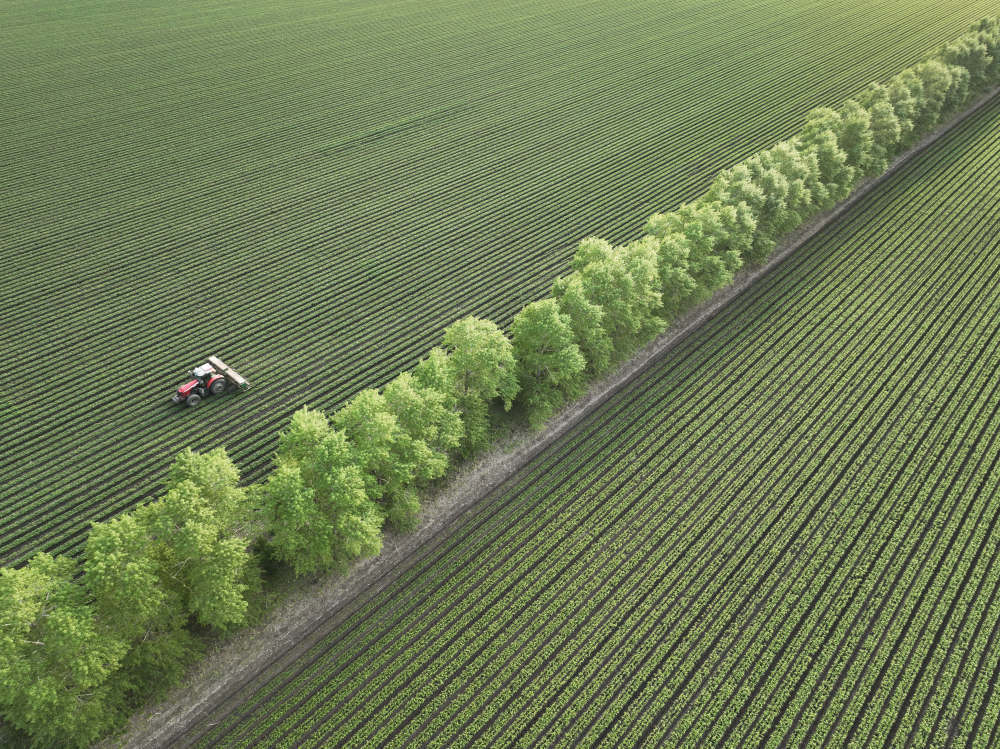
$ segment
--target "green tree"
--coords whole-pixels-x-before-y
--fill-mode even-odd
[[[681,233],[669,232],[659,239],[658,252],[658,269],[662,302],[659,314],[668,322],[676,318],[688,308],[697,291],[697,283],[689,271],[690,248],[686,239]]]
[[[84,580],[94,599],[98,615],[124,639],[131,642],[142,637],[151,623],[164,618],[172,619],[177,627],[183,626],[186,616],[178,595],[170,596],[169,591],[162,586],[158,559],[151,551],[149,530],[142,525],[134,513],[125,513],[110,520],[92,525],[84,552]]]
[[[4,719],[17,728],[30,734],[35,746],[85,747],[116,726],[123,718],[114,676],[128,649],[126,642],[102,627],[83,586],[74,581],[76,563],[71,559],[39,553],[24,568],[0,570],[0,703]]]
[[[922,85],[912,73],[905,71],[893,77],[886,86],[888,96],[900,128],[900,135],[897,147],[897,153],[905,149],[916,137],[915,130],[916,124],[915,120],[918,113],[919,103],[913,87],[919,87],[922,94]]]
[[[708,299],[714,291],[731,283],[735,273],[742,265],[741,249],[745,247],[753,219],[744,200],[736,201],[742,208],[721,203],[710,194],[708,200],[685,204],[673,212],[653,215],[647,222],[645,230],[662,241],[672,234],[681,236],[688,249],[688,272],[697,284],[690,303],[697,303]]]
[[[555,412],[567,399],[579,395],[583,387],[586,361],[575,341],[569,317],[561,313],[557,301],[551,298],[527,304],[514,318],[511,329],[511,336],[521,387],[519,398],[524,405],[530,424],[537,428]]]
[[[446,351],[439,347],[433,347],[428,355],[419,361],[412,371],[414,381],[421,387],[433,390],[442,395],[444,405],[448,409],[458,412],[458,398],[456,376],[455,370]]]
[[[511,342],[493,322],[469,316],[452,324],[444,332],[443,347],[448,356],[447,360],[452,369],[458,406],[466,429],[461,451],[467,456],[482,448],[488,442],[489,428],[488,408],[491,401],[499,399],[508,411],[519,390],[516,366]]]
[[[880,174],[886,170],[889,162],[897,153],[903,131],[900,119],[895,110],[889,88],[877,83],[872,83],[859,98],[859,102],[869,113],[872,134],[871,163],[870,174]]]
[[[246,539],[234,534],[228,525],[231,518],[223,510],[218,512],[193,481],[184,479],[170,488],[162,499],[135,509],[137,521],[145,527],[148,534],[150,552],[156,555],[161,583],[171,596],[179,596],[185,610],[195,617],[200,624],[221,629],[244,623],[248,606],[246,595],[250,589],[254,567]]]
[[[387,406],[396,418],[399,425],[410,438],[426,445],[430,452],[426,460],[428,465],[417,473],[426,480],[438,478],[447,471],[450,453],[458,448],[464,435],[464,429],[460,415],[454,409],[454,398],[436,388],[422,385],[414,374],[403,372],[385,386],[383,392]]]
[[[178,681],[200,650],[200,644],[185,627],[188,615],[178,589],[164,585],[159,560],[148,529],[141,524],[134,513],[126,513],[108,521],[93,524],[85,547],[83,581],[92,596],[97,620],[130,646],[114,679],[124,699],[134,706],[151,695],[160,693]]]
[[[220,447],[205,453],[197,453],[188,448],[177,455],[168,472],[165,486],[168,490],[185,481],[192,482],[206,502],[211,505],[220,523],[230,530],[244,532],[248,531],[250,514],[246,489],[240,486],[240,475],[238,469],[229,457],[225,449]]]
[[[847,154],[841,146],[839,140],[843,127],[843,122],[840,114],[829,108],[818,108],[809,112],[804,126],[799,135],[793,140],[807,158],[816,157],[822,182],[828,192],[828,203],[835,203],[847,197],[853,188],[857,175],[856,169],[849,164]]]
[[[293,417],[291,425],[282,436],[275,468],[259,491],[270,536],[269,543],[275,557],[291,565],[297,575],[344,568],[355,558],[376,554],[381,550],[381,514],[366,492],[363,475],[344,434],[331,428],[325,417],[319,412],[301,409]],[[315,429],[321,419],[323,426],[322,434]]]
[[[614,247],[595,236],[581,241],[573,260],[573,267],[580,277],[582,286],[588,300],[603,310],[602,324],[611,341],[615,359],[620,361],[661,330],[664,324],[658,313],[662,303],[659,287],[657,260],[658,242],[654,237],[647,237],[622,247]]]
[[[419,508],[418,484],[443,474],[447,466],[446,456],[434,453],[424,441],[414,438],[403,429],[383,394],[372,389],[360,392],[333,416],[334,425],[345,432],[352,445],[366,483],[366,489],[370,497],[383,502],[389,522],[398,529],[408,529],[415,525]]]
[[[935,56],[943,62],[951,66],[960,66],[968,71],[970,90],[978,92],[984,90],[991,82],[991,69],[994,62],[988,43],[988,37],[975,33],[969,33],[945,45],[939,49]]]
[[[100,613],[117,632],[130,641],[141,636],[149,640],[161,635],[175,648],[174,633],[193,615],[201,625],[224,628],[244,622],[248,605],[246,595],[260,586],[259,572],[248,549],[252,539],[246,534],[250,504],[245,490],[239,486],[239,472],[222,448],[200,455],[187,450],[178,455],[167,476],[165,497],[91,529],[85,554],[84,578]]]
[[[971,26],[969,33],[980,43],[986,47],[990,61],[984,73],[985,81],[980,88],[985,88],[1000,83],[1000,16],[991,16],[980,20]]]
[[[931,60],[916,64],[902,74],[920,91],[920,96],[916,97],[918,106],[914,120],[914,134],[919,137],[931,132],[939,123],[943,116],[964,102],[968,91],[968,73],[965,69],[949,65],[939,60]]]
[[[857,175],[872,174],[874,138],[869,111],[855,100],[849,100],[840,107],[839,113],[841,118],[840,129],[838,133],[838,143],[847,156],[847,164],[855,169]]]
[[[553,283],[552,293],[557,302],[560,312],[566,316],[569,321],[576,341],[586,361],[586,374],[591,377],[595,377],[605,372],[611,365],[613,354],[613,346],[610,337],[604,327],[604,311],[601,306],[590,301],[584,288],[582,278],[578,271],[559,278]]]
[[[378,553],[381,548],[382,514],[369,496],[361,463],[345,433],[333,428],[324,413],[303,407],[293,415],[288,429],[280,435],[275,469],[261,490],[267,524],[272,534],[270,543],[278,558],[292,565],[298,575],[334,568],[344,568],[353,559]]]

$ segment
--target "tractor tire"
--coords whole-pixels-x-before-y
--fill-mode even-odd
[[[212,395],[218,395],[223,393],[226,389],[226,381],[220,378],[211,384],[209,391]]]
[[[193,408],[199,405],[202,399],[200,395],[196,394],[192,394],[187,397],[186,401],[186,405]]]

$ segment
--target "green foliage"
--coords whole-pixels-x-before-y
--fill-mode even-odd
[[[462,446],[463,454],[468,455],[482,448],[489,441],[488,404],[495,399],[501,400],[505,410],[509,410],[519,390],[516,364],[511,343],[495,323],[470,316],[456,322],[445,329],[442,346],[448,355],[448,362],[452,370],[457,401],[465,426],[465,434]]]
[[[414,374],[403,372],[384,387],[383,392],[387,406],[396,418],[399,425],[411,439],[426,446],[429,451],[425,459],[427,465],[418,469],[418,476],[423,480],[435,479],[445,474],[449,461],[449,454],[461,444],[464,429],[460,415],[454,409],[454,395],[420,383]]]
[[[519,399],[524,405],[530,424],[537,429],[564,402],[582,392],[586,361],[575,340],[569,317],[561,313],[556,299],[546,299],[526,305],[514,318],[511,329],[511,338],[518,369],[518,377],[521,384]]]
[[[818,108],[809,112],[804,126],[798,137],[798,142],[804,152],[811,152],[817,160],[822,181],[828,191],[831,200],[834,204],[847,197],[856,182],[857,170],[848,162],[848,155],[839,142],[844,131],[844,123],[839,113],[829,108]]]
[[[590,301],[584,288],[582,277],[578,271],[567,276],[559,278],[553,283],[552,293],[557,302],[560,312],[568,318],[576,341],[586,361],[586,374],[593,378],[602,374],[610,367],[613,355],[613,345],[610,337],[604,327],[604,311],[601,306]]]
[[[85,547],[83,582],[93,599],[96,616],[103,626],[128,643],[129,648],[113,678],[117,689],[128,703],[134,705],[174,684],[199,652],[199,643],[185,627],[189,615],[178,587],[164,583],[160,557],[153,553],[150,529],[141,523],[136,513],[128,513],[102,523],[93,524]]]
[[[899,150],[903,149],[913,142],[917,136],[915,130],[916,124],[915,120],[917,115],[919,105],[917,88],[922,89],[918,79],[906,70],[892,78],[887,86],[887,93],[900,127]]]
[[[161,571],[158,558],[150,552],[150,530],[141,523],[135,513],[127,513],[107,521],[93,524],[88,537],[84,557],[84,581],[94,599],[97,612],[104,622],[121,637],[131,642],[142,638],[152,623],[165,621],[177,628],[183,625],[186,615],[182,602],[176,592],[161,585]]]
[[[183,480],[167,491],[162,499],[136,509],[136,518],[148,533],[149,553],[154,555],[164,588],[182,601],[184,610],[193,615],[200,624],[220,629],[244,623],[247,607],[246,595],[253,562],[247,549],[247,539],[232,535],[227,523],[231,518],[224,512],[217,512],[193,481]]]
[[[579,276],[586,299],[603,310],[602,325],[612,344],[615,360],[623,359],[663,328],[663,319],[657,314],[662,305],[657,264],[658,243],[654,237],[648,237],[621,247],[613,247],[603,240],[591,236],[579,243],[572,265]]]
[[[778,238],[800,224],[829,201],[829,192],[822,179],[816,154],[812,152],[803,153],[793,142],[782,142],[717,175],[706,197],[713,202],[726,230],[725,241],[730,249],[738,251],[744,261],[756,264],[764,262],[772,251]]]
[[[870,119],[872,138],[870,165],[870,173],[876,174],[885,171],[889,161],[896,155],[903,132],[901,120],[895,109],[889,87],[873,82],[859,98],[859,103],[867,110]]]
[[[990,73],[994,61],[985,38],[981,37],[977,34],[968,34],[942,47],[936,55],[942,62],[950,66],[959,66],[968,71],[970,88],[977,91],[985,88],[991,81]]]
[[[446,351],[439,347],[434,347],[429,352],[427,356],[420,360],[413,370],[412,374],[415,381],[419,386],[436,391],[442,395],[445,407],[453,410],[458,408],[458,396],[455,370]]]
[[[327,418],[320,412],[302,408],[294,414],[288,429],[280,437],[275,468],[259,491],[266,525],[270,533],[269,544],[275,557],[291,565],[296,574],[300,575],[331,569],[341,569],[358,557],[376,554],[380,551],[382,515],[367,493],[365,477],[357,455],[343,432],[332,428]]]
[[[858,175],[872,174],[874,138],[871,125],[871,117],[868,111],[856,101],[849,100],[841,106],[839,112],[841,119],[840,130],[838,134],[838,143],[847,156],[847,164],[854,168]]]
[[[665,249],[657,251],[671,255],[684,254],[681,245],[687,245],[688,271],[696,285],[690,298],[692,304],[708,299],[714,291],[730,283],[743,261],[740,248],[746,248],[749,228],[754,223],[743,200],[737,201],[741,208],[721,203],[711,193],[708,200],[685,204],[671,213],[654,215],[646,222],[645,231],[666,244]],[[734,230],[741,221],[743,225]]]
[[[206,503],[211,506],[218,524],[235,534],[251,536],[255,530],[252,523],[253,515],[249,510],[247,491],[240,485],[239,470],[229,457],[225,449],[220,447],[205,453],[196,453],[189,448],[179,454],[170,468],[166,481],[166,489],[171,489],[186,481],[193,483]]]
[[[686,237],[676,232],[669,232],[659,239],[657,254],[658,270],[662,301],[660,315],[668,322],[674,319],[689,307],[698,287],[697,282],[691,274],[689,268],[690,249]]]
[[[36,746],[71,747],[88,745],[110,730],[121,720],[120,699],[112,678],[128,649],[127,643],[102,625],[93,607],[88,603],[85,589],[73,580],[77,565],[72,559],[39,553],[24,568],[0,570],[0,704],[4,719],[17,728],[29,733]]]
[[[154,633],[170,636],[192,615],[203,625],[223,629],[244,622],[247,607],[246,594],[259,585],[259,574],[248,550],[249,540],[243,535],[251,515],[246,491],[239,486],[239,473],[222,448],[200,455],[187,450],[179,455],[168,473],[166,494],[162,499],[140,507],[132,513],[92,527],[84,562],[84,579],[93,594],[97,609],[113,629],[129,641]]]
[[[353,450],[365,480],[368,495],[384,504],[389,522],[398,529],[408,529],[415,525],[419,508],[417,489],[422,484],[443,474],[448,467],[447,453],[432,448],[419,433],[415,436],[400,424],[392,406],[386,396],[376,390],[368,389],[358,394],[333,416],[334,425],[345,432],[353,446]],[[429,425],[431,434],[436,435],[439,424],[446,423],[450,429],[455,423],[448,418],[443,397],[436,401],[441,411],[435,415],[439,423]],[[396,390],[389,391],[398,406],[406,406],[399,400],[407,395]],[[423,406],[426,414],[433,409],[433,401],[427,401]]]
[[[984,79],[979,87],[983,89],[1000,84],[1000,16],[993,16],[982,19],[970,27],[969,34],[986,47],[990,60],[983,74]],[[951,60],[945,60],[952,64],[962,64]]]
[[[915,133],[919,135],[927,134],[939,124],[943,116],[964,100],[968,90],[968,74],[959,72],[964,70],[937,60],[931,60],[912,66],[909,71],[919,83],[920,95],[917,99],[918,105],[915,120]]]

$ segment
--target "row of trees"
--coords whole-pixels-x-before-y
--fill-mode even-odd
[[[0,571],[0,707],[6,720],[29,734],[37,745],[86,745],[121,724],[135,706],[178,678],[199,651],[198,629],[223,631],[246,623],[261,595],[261,566],[269,559],[286,565],[299,575],[344,569],[353,560],[380,552],[384,524],[401,531],[416,525],[423,488],[443,476],[454,461],[472,455],[490,442],[491,409],[517,407],[531,425],[539,426],[590,381],[624,359],[686,311],[729,283],[742,265],[764,263],[782,236],[847,196],[861,178],[884,171],[891,160],[979,92],[1000,82],[1000,19],[986,19],[932,57],[835,109],[814,109],[799,134],[719,174],[701,199],[648,219],[643,238],[620,247],[591,236],[578,244],[570,273],[554,282],[551,297],[526,305],[514,319],[507,335],[492,322],[469,317],[446,328],[440,347],[382,388],[363,390],[331,417],[306,407],[297,412],[280,438],[272,471],[264,482],[246,487],[223,449],[200,455],[185,450],[170,469],[163,498],[93,527],[81,561],[39,553],[25,567]]]

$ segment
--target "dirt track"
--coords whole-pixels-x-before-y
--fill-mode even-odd
[[[796,250],[812,236],[837,219],[936,140],[976,112],[1000,92],[1000,87],[987,93],[970,108],[941,127],[894,161],[885,174],[861,184],[849,198],[832,210],[817,217],[787,238],[763,267],[742,272],[734,283],[694,310],[611,375],[591,387],[586,395],[561,411],[541,433],[518,433],[475,461],[462,467],[444,488],[427,500],[418,529],[406,535],[387,534],[381,556],[359,562],[346,574],[297,584],[292,594],[257,627],[240,632],[209,655],[189,677],[185,686],[174,690],[167,701],[150,707],[133,718],[126,736],[108,744],[134,747],[187,746],[198,737],[195,727],[214,711],[225,711],[239,703],[243,686],[279,671],[326,634],[351,610],[352,604],[381,590],[418,558],[480,501],[507,481],[540,452],[567,433],[591,411],[631,383],[655,361]]]

